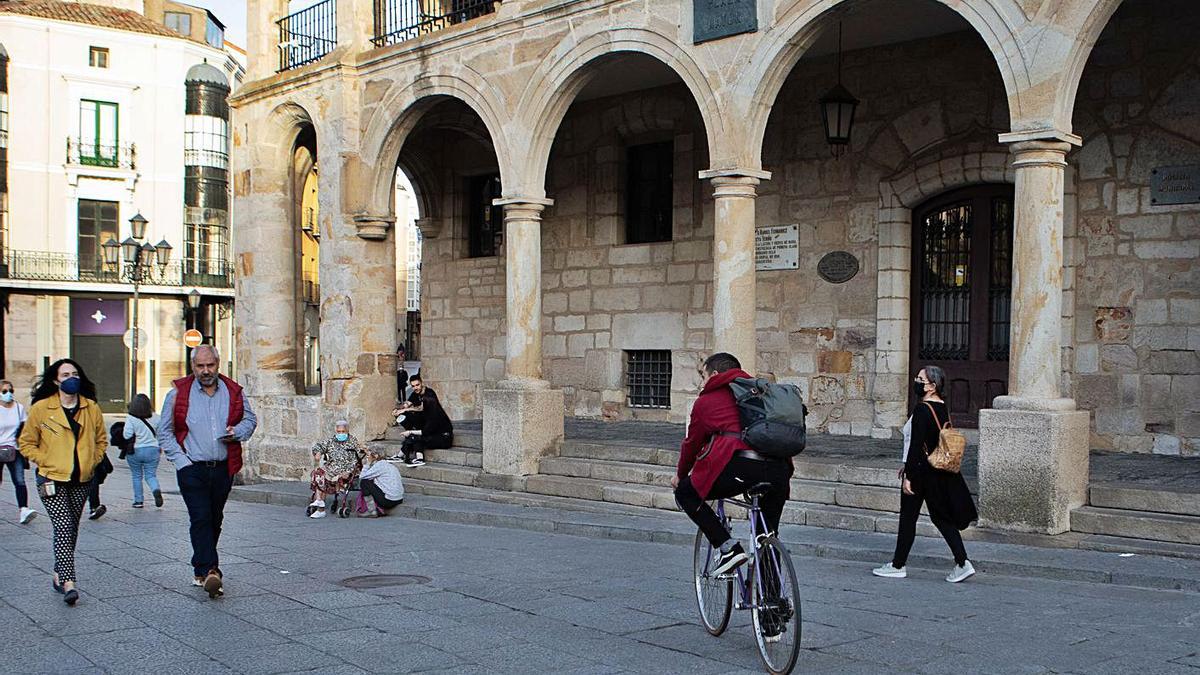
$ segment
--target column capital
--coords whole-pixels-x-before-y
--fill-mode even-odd
[[[1064,143],[1074,146],[1082,146],[1082,140],[1080,136],[1062,130],[1051,128],[1038,128],[1026,130],[1015,131],[999,134],[998,138],[999,142],[1007,144],[1025,142],[1055,142]]]
[[[1067,165],[1065,155],[1072,148],[1069,143],[1059,141],[1041,140],[1032,140],[1015,142],[1010,145],[1010,151],[1013,156],[1013,169],[1019,169],[1035,167],[1049,167],[1061,169]]]
[[[358,214],[353,217],[358,236],[363,239],[377,241],[386,240],[388,231],[393,227],[396,220],[394,216],[378,216],[363,214]]]
[[[424,238],[429,239],[436,238],[440,235],[442,227],[441,221],[435,217],[426,217],[417,219],[415,223]]]
[[[728,168],[726,169],[710,169],[701,171],[697,174],[701,180],[714,180],[726,178],[751,178],[756,179],[753,184],[757,184],[761,180],[770,180],[772,176],[771,172],[759,169],[739,168]]]

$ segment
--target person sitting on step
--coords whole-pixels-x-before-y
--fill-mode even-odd
[[[392,412],[395,417],[405,416],[401,423],[406,429],[402,434],[402,446],[401,455],[407,466],[419,466],[424,464],[424,450],[429,449],[443,449],[453,446],[453,425],[441,405],[436,393],[423,382],[421,374],[417,373],[409,378],[413,391],[406,403]]]

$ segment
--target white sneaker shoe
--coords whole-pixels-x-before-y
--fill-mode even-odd
[[[325,504],[324,500],[315,500],[308,506],[315,507],[319,507],[324,508]]]
[[[327,515],[327,511],[323,508],[314,511],[309,517],[312,519],[316,519],[325,518]]]
[[[956,565],[952,570],[950,574],[946,577],[946,581],[952,583],[959,583],[974,575],[976,572],[971,562],[968,560],[961,566]]]
[[[19,524],[26,524],[37,516],[37,512],[27,507],[21,507],[19,511]]]
[[[871,572],[876,576],[890,578],[906,578],[907,574],[906,568],[895,568],[891,562],[874,569]]]

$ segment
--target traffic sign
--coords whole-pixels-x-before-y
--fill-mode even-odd
[[[147,344],[148,338],[147,332],[143,329],[139,328],[137,332],[136,348],[141,349]],[[131,349],[135,348],[134,337],[134,329],[130,328],[124,334],[122,339],[125,346]]]
[[[193,329],[188,329],[184,335],[184,344],[190,348],[195,348],[202,344],[203,336],[199,330]]]

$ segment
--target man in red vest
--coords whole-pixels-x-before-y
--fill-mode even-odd
[[[175,381],[164,401],[158,435],[161,448],[177,470],[177,482],[189,514],[192,549],[193,585],[202,586],[212,599],[224,594],[222,574],[218,565],[217,543],[220,535],[224,506],[233,483],[233,477],[242,467],[242,443],[250,438],[257,426],[257,420],[246,399],[242,387],[232,379],[218,373],[220,354],[213,345],[202,345],[192,350],[192,375]]]

